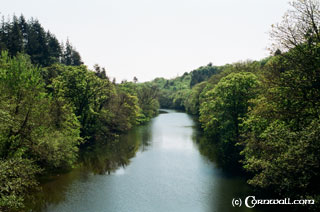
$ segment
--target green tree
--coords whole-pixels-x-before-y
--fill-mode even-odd
[[[191,75],[190,87],[192,87],[197,84],[199,83],[207,80],[218,71],[218,68],[211,65],[213,64],[211,63],[210,62],[207,66],[203,66],[195,70],[190,73]]]
[[[258,79],[253,73],[245,72],[241,72],[239,73],[232,73],[221,79],[219,83],[211,90],[206,93],[204,101],[200,107],[200,120],[205,132],[217,143],[221,144],[221,150],[225,155],[225,163],[238,164],[240,148],[235,146],[240,140],[241,125],[244,117],[245,117],[248,110],[253,104],[249,101],[254,98],[256,94],[255,88],[259,85]]]
[[[288,11],[282,22],[274,26],[271,36],[275,41],[275,47],[281,49],[282,53],[269,60],[264,69],[260,94],[255,101],[256,105],[249,114],[247,119],[244,123],[245,148],[242,153],[245,157],[244,167],[253,174],[253,178],[248,182],[254,186],[270,190],[286,196],[319,199],[320,185],[318,181],[320,171],[319,167],[320,161],[319,153],[320,149],[319,141],[320,95],[320,77],[319,73],[320,61],[319,49],[320,39],[319,31],[320,26],[319,7],[319,1],[304,0],[291,3],[293,10]]]
[[[107,126],[110,131],[118,134],[128,130],[139,122],[139,116],[141,116],[141,109],[139,106],[138,98],[135,94],[134,90],[132,88],[128,87],[127,83],[125,84],[117,85],[116,92],[112,97],[110,101],[104,107],[103,113],[108,114],[101,117],[109,117],[107,118],[100,119],[104,126]]]
[[[67,40],[65,45],[65,49],[63,51],[62,63],[69,66],[69,65],[74,66],[78,66],[84,63],[82,61],[80,55],[74,48],[70,43],[69,40]]]
[[[48,65],[50,65],[55,63],[59,63],[62,55],[62,50],[60,44],[55,36],[53,35],[49,32],[47,32],[46,38],[47,36],[48,53],[48,60],[49,58]]]
[[[19,52],[23,52],[23,37],[18,20],[19,19],[15,16],[13,16],[13,20],[11,24],[10,25],[10,29],[8,33],[8,41],[7,45],[6,45],[9,51],[9,54],[12,56],[16,55]]]
[[[187,112],[191,114],[198,115],[199,115],[200,103],[201,105],[200,95],[205,87],[207,86],[207,82],[205,81],[200,83],[199,83],[192,87],[190,94],[186,99],[184,104]]]
[[[97,76],[101,79],[108,79],[107,74],[106,76],[106,71],[104,67],[101,67],[97,64],[95,64],[94,67],[94,69],[96,73],[95,72],[96,76]]]
[[[0,82],[1,91],[0,99],[2,104],[0,105],[1,117],[6,122],[2,122],[0,129],[1,130],[0,143],[0,154],[2,158],[18,157],[27,155],[43,165],[50,167],[63,167],[72,165],[75,159],[75,155],[77,150],[76,146],[79,140],[79,128],[78,123],[70,108],[63,99],[53,98],[47,95],[44,88],[44,84],[38,68],[34,67],[26,56],[18,54],[17,58],[11,58],[4,52],[1,57],[0,64],[1,77]]]
[[[67,39],[66,49],[62,47],[63,45],[59,43],[56,37],[52,33],[46,32],[37,19],[32,19],[27,22],[22,14],[20,17],[13,16],[12,21],[10,19],[6,22],[3,18],[0,28],[0,51],[7,50],[10,56],[15,56],[19,53],[25,53],[29,55],[33,63],[44,67],[52,65],[52,64],[61,62],[65,64],[70,65],[77,66],[82,64],[82,61],[80,55],[70,43]]]
[[[6,160],[0,160],[0,211],[20,211],[25,207],[24,202],[27,198],[31,199],[30,193],[37,190],[38,183],[36,179],[36,174],[40,173],[41,170],[31,161],[27,159],[17,158],[13,158]]]
[[[26,52],[29,56],[30,54],[31,61],[35,64],[39,64],[45,66],[49,64],[48,52],[48,48],[47,43],[46,34],[43,28],[39,22],[40,21],[32,19],[29,23],[28,40],[26,48]]]
[[[140,85],[137,89],[137,96],[139,101],[139,105],[142,111],[142,114],[145,120],[143,121],[148,121],[158,113],[159,106],[158,97],[158,93],[159,91],[157,87],[152,85],[144,84],[145,85]]]
[[[89,138],[94,135],[96,130],[97,118],[104,105],[104,104],[108,102],[114,90],[112,83],[107,79],[101,79],[96,76],[95,72],[89,70],[84,66],[78,66],[74,67],[70,66],[56,66],[61,74],[57,77],[53,79],[52,86],[54,90],[54,95],[61,97],[71,103],[74,108],[74,112],[81,124],[81,136],[84,138]]]
[[[23,207],[23,201],[29,189],[34,189],[37,183],[34,176],[41,171],[48,172],[60,169],[66,169],[72,167],[77,157],[80,129],[79,123],[72,111],[72,109],[61,97],[54,98],[46,93],[39,68],[32,65],[30,60],[27,56],[20,54],[12,58],[8,56],[8,52],[3,52],[0,58],[0,149],[0,182],[0,208],[4,210],[11,209],[15,209]]]

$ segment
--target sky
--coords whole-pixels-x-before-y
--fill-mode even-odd
[[[140,82],[148,81],[157,77],[172,78],[208,64],[219,65],[241,61],[262,59],[270,54],[267,49],[271,43],[268,33],[271,29],[271,25],[281,21],[283,15],[290,7],[287,0],[57,0],[53,1],[45,0],[0,0],[0,15],[4,17],[23,14],[26,19],[37,18],[45,29],[55,34],[58,40],[66,42],[67,38],[81,55],[84,62],[91,69],[95,63],[106,68],[108,77],[115,77],[117,81],[126,80],[131,81],[135,75]]]

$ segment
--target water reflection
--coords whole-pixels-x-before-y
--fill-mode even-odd
[[[81,155],[81,166],[86,172],[96,174],[110,174],[116,171],[120,167],[126,167],[130,162],[130,158],[134,157],[139,148],[140,141],[137,137],[137,133],[134,131],[129,134],[131,135],[125,135],[126,139],[122,139],[118,141],[111,142],[105,145],[96,145],[89,148],[83,153]]]
[[[113,173],[116,175],[122,175],[125,171],[124,167],[130,165],[130,159],[134,157],[139,149],[144,152],[150,144],[151,135],[149,130],[150,126],[146,125],[129,131],[127,134],[120,136],[119,140],[105,143],[107,144],[101,144],[88,147],[85,151],[81,152],[78,165],[70,172],[49,177],[42,179],[41,192],[36,194],[36,201],[28,202],[29,211],[45,211],[48,205],[55,205],[66,200],[66,195],[71,185],[76,182],[86,182],[93,175],[102,175],[106,174],[109,175]]]
[[[150,122],[144,125],[138,127],[133,130],[132,131],[136,132],[137,138],[140,142],[140,151],[142,151],[142,152],[147,150],[151,143],[152,137],[151,127],[154,120],[151,120]],[[121,137],[124,139],[129,139],[130,137],[129,133],[126,137]]]
[[[135,212],[146,211],[230,211],[256,211],[245,208],[233,208],[230,201],[235,197],[243,197],[251,192],[246,185],[243,179],[226,174],[222,169],[217,168],[215,148],[206,142],[191,117],[186,114],[168,110],[167,113],[162,113],[146,125],[140,126],[120,137],[118,142],[114,142],[103,145],[92,146],[81,154],[79,166],[71,172],[47,179],[43,184],[43,192],[39,193],[37,203],[32,206],[32,211],[105,211],[112,212],[131,211]]]
[[[216,173],[215,178],[215,183],[212,187],[210,196],[212,197],[207,199],[211,205],[210,211],[227,211],[225,210],[238,212],[245,211],[252,211],[250,212],[260,211],[261,209],[258,210],[257,208],[251,209],[244,207],[231,207],[231,200],[234,198],[240,198],[243,200],[248,196],[253,195],[253,189],[248,186],[245,182],[246,181],[242,174],[243,173],[236,173],[231,171],[225,172],[226,168],[223,162],[223,155],[219,151],[219,147],[213,142],[208,139],[200,129],[200,126],[198,122],[196,117],[192,117],[194,121],[195,125],[193,126],[194,130],[193,129],[192,139],[199,151],[201,155],[203,155],[205,160],[215,166]]]

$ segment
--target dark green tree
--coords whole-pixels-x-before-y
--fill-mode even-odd
[[[19,52],[23,52],[23,35],[19,25],[18,18],[15,16],[13,16],[13,20],[11,24],[10,23],[10,28],[8,34],[8,41],[7,45],[6,45],[9,51],[9,54],[12,56],[16,55]]]
[[[36,64],[39,64],[45,66],[49,65],[49,56],[47,43],[46,34],[43,28],[39,22],[40,21],[32,19],[29,23],[28,41],[25,52],[31,57],[31,61]]]
[[[246,169],[255,175],[248,183],[257,187],[264,188],[282,195],[298,198],[310,198],[319,200],[320,185],[318,180],[320,173],[319,165],[320,161],[319,129],[320,107],[320,53],[319,48],[320,40],[319,27],[320,29],[319,2],[310,0],[292,2],[293,10],[289,11],[280,24],[274,25],[271,37],[275,40],[274,49],[279,49],[283,52],[269,60],[265,67],[262,78],[261,94],[255,101],[256,105],[250,113],[248,118],[244,123],[245,148],[242,154],[245,156],[244,164]]]
[[[23,53],[27,53],[30,57],[33,63],[44,67],[49,66],[55,63],[62,62],[68,65],[78,66],[82,64],[80,54],[71,45],[68,40],[66,48],[65,50],[62,44],[60,44],[55,36],[51,32],[46,32],[37,19],[32,19],[27,22],[22,14],[20,17],[13,16],[12,20],[5,21],[3,17],[3,19],[0,28],[0,50],[7,50],[11,56],[15,56],[18,52]]]
[[[252,104],[250,100],[254,98],[256,94],[255,88],[259,85],[258,79],[253,73],[245,72],[241,72],[239,73],[232,73],[221,79],[219,83],[211,90],[206,93],[204,101],[200,107],[200,120],[205,132],[213,139],[215,143],[220,143],[222,152],[224,153],[223,164],[228,165],[239,166],[238,163],[240,150],[241,150],[239,146],[234,146],[240,141],[241,125],[243,120]]]
[[[47,32],[46,38],[47,36],[48,54],[48,65],[54,64],[55,63],[59,63],[62,55],[62,50],[59,42],[58,41],[56,37],[49,32]]]
[[[95,72],[89,70],[84,66],[73,67],[71,66],[57,66],[56,68],[60,69],[60,75],[54,79],[52,85],[54,89],[54,94],[67,100],[71,103],[75,110],[74,111],[79,120],[81,124],[81,136],[88,139],[94,135],[96,130],[97,118],[105,103],[109,100],[112,93],[114,92],[112,83],[107,79],[101,79],[96,76]]]
[[[40,74],[40,69],[32,65],[28,56],[19,54],[15,57],[9,57],[7,52],[3,52],[0,58],[0,149],[0,209],[3,211],[16,209],[17,211],[21,211],[26,196],[34,189],[37,184],[35,176],[41,171],[48,172],[59,169],[66,169],[71,167],[76,160],[79,141],[80,128],[79,123],[72,111],[72,109],[63,98],[54,98],[46,93],[43,80]]]
[[[67,39],[63,53],[62,61],[61,62],[66,65],[77,66],[78,66],[84,63],[81,60],[80,54],[78,53],[70,43],[68,39]]]

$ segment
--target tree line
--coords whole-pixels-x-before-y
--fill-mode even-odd
[[[171,80],[156,79],[152,82],[160,88],[160,97],[159,101],[162,107],[168,107],[185,110],[189,113],[197,115],[202,127],[210,142],[215,145],[218,150],[220,164],[230,169],[248,172],[248,183],[258,189],[282,197],[302,198],[320,200],[320,153],[320,30],[320,6],[318,1],[308,0],[291,2],[292,9],[287,12],[280,23],[273,25],[270,34],[273,44],[270,48],[274,55],[259,61],[247,61],[215,67],[210,64]],[[196,72],[205,73],[202,69],[213,69],[208,79],[195,84],[192,78]]]
[[[98,142],[111,142],[117,139],[120,134],[139,124],[146,122],[157,114],[159,105],[157,98],[157,89],[147,84],[128,82],[117,84],[109,79],[104,68],[97,65],[91,70],[81,62],[80,56],[67,41],[66,48],[62,48],[56,38],[49,32],[45,33],[39,22],[33,19],[25,23],[23,16],[18,19],[14,16],[12,22],[3,22],[0,31],[1,50],[0,63],[0,198],[0,211],[21,211],[25,206],[25,201],[32,198],[32,192],[38,189],[39,177],[72,168],[77,164],[79,150]]]
[[[291,2],[292,9],[288,11],[280,24],[274,24],[270,34],[274,42],[271,47],[273,55],[259,61],[248,61],[216,66],[210,64],[173,79],[158,78],[148,83],[124,82],[117,84],[108,78],[105,69],[97,65],[91,71],[85,66],[74,62],[80,55],[66,62],[66,48],[59,44],[61,51],[54,56],[49,46],[51,33],[46,33],[38,22],[32,19],[26,22],[21,17],[8,22],[2,22],[0,33],[0,47],[2,51],[0,59],[0,192],[0,209],[4,211],[21,210],[30,191],[37,188],[38,176],[61,169],[68,169],[76,164],[79,149],[96,142],[108,142],[117,138],[119,134],[138,124],[147,121],[157,113],[157,107],[172,108],[186,111],[197,116],[208,139],[217,148],[219,164],[229,168],[247,172],[249,177],[248,183],[256,188],[283,197],[302,198],[320,200],[319,168],[320,160],[320,48],[320,16],[319,1],[304,0]],[[21,27],[27,22],[28,33]],[[41,43],[41,48],[36,45]],[[12,33],[15,29],[18,33]]]
[[[37,64],[43,66],[49,66],[55,63],[61,63],[67,65],[77,66],[83,64],[81,57],[79,53],[71,44],[67,38],[66,43],[59,42],[55,35],[50,32],[45,30],[42,26],[37,19],[31,18],[28,22],[22,14],[20,17],[14,15],[11,20],[9,17],[7,21],[3,16],[0,28],[0,51],[7,50],[10,56],[15,56],[18,52],[28,54],[33,64]]]

